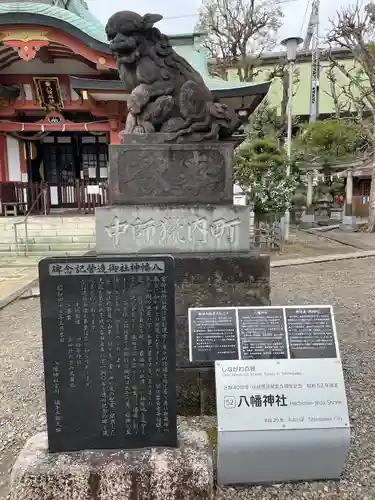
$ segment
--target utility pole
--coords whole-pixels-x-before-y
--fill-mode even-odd
[[[296,58],[297,60],[297,47],[304,41],[298,37],[289,37],[281,42],[286,48],[286,56],[288,64],[289,81],[288,90],[288,111],[287,144],[286,142],[288,160],[287,167],[287,176],[290,176],[291,170],[292,135],[292,122],[293,114],[292,110],[293,96],[293,80]],[[284,219],[284,237],[287,242],[289,239],[290,213],[289,209],[285,212]]]
[[[319,113],[318,109],[319,101],[319,79],[320,75],[319,46],[319,14],[320,0],[313,0],[311,10],[307,32],[304,44],[304,50],[307,51],[311,48],[311,68],[310,91],[310,115],[309,119],[310,123],[316,121]],[[307,205],[305,213],[302,216],[301,221],[302,227],[314,227],[315,221],[315,216],[312,204],[313,196],[313,176],[311,171],[307,171]]]
[[[313,0],[307,32],[304,45],[304,50],[309,50],[311,44],[311,71],[310,94],[310,122],[316,121],[318,115],[319,93],[320,62],[319,45],[319,14],[320,0]]]

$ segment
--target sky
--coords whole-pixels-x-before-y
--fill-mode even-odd
[[[158,23],[157,27],[167,34],[171,34],[188,33],[193,32],[198,19],[197,13],[201,4],[201,0],[157,0],[136,0],[137,12],[144,14],[148,12],[162,14],[165,19]],[[289,36],[305,36],[310,10],[312,0],[290,0],[282,5],[284,13],[284,24],[279,33],[277,38],[281,39]],[[87,0],[91,11],[104,25],[111,14],[121,10],[134,10],[134,7],[129,7],[130,3],[120,0]],[[335,16],[336,11],[342,7],[356,3],[356,0],[321,0],[320,5],[320,12],[321,32],[322,36],[329,26],[329,19]]]

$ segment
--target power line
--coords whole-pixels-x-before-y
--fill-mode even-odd
[[[179,19],[186,18],[196,17],[199,16],[199,12],[194,13],[196,14],[188,14],[164,17],[163,16],[163,20]],[[279,4],[283,4],[293,2],[298,0],[280,0],[276,3]]]
[[[194,14],[188,14],[184,15],[174,16],[163,17],[163,20],[179,19],[182,18],[196,17],[200,15],[199,14],[198,12]]]
[[[307,15],[310,3],[311,0],[308,0],[306,6],[305,10],[301,27],[300,31],[300,35],[301,37],[302,33],[307,17]]]

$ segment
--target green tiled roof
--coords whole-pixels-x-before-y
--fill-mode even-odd
[[[1,24],[1,14],[19,14],[23,13],[28,14],[35,14],[63,21],[74,26],[89,36],[103,43],[107,43],[107,39],[104,27],[89,11],[78,5],[77,10],[79,7],[82,14],[82,18],[77,14],[66,10],[60,7],[34,2],[8,2],[4,3],[0,3],[0,26]]]
[[[243,82],[230,82],[216,77],[212,77],[209,72],[207,62],[207,57],[206,50],[197,43],[193,45],[178,45],[174,46],[174,50],[188,61],[194,69],[198,71],[206,84],[211,91],[221,91],[237,89],[247,89],[252,86],[259,85],[259,82],[255,83]],[[175,38],[179,38],[177,34]]]
[[[71,25],[93,39],[106,45],[100,49],[109,51],[108,41],[106,35],[104,26],[94,17],[88,9],[84,0],[72,0],[70,4],[70,11],[57,6],[48,5],[36,2],[12,2],[0,3],[0,27],[2,16],[7,16],[9,24],[9,15],[18,14],[32,14],[45,17],[46,24],[48,25],[48,19],[62,21]],[[207,55],[204,48],[201,45],[201,35],[192,33],[192,34],[175,35],[170,37],[175,50],[179,54],[187,60],[202,76],[206,84],[210,90],[218,92],[224,95],[229,91],[237,90],[241,95],[247,92],[250,87],[260,85],[252,83],[229,82],[218,78],[213,78],[209,73],[207,63]],[[268,86],[268,81],[264,83]]]

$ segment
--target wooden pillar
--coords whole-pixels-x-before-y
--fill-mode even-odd
[[[8,172],[8,168],[7,149],[6,136],[4,135],[0,135],[0,182],[3,181],[3,182],[8,181],[9,177]]]
[[[119,134],[121,125],[121,121],[118,119],[111,119],[109,120],[110,128],[110,144],[120,144],[120,139]]]
[[[25,182],[26,175],[28,179],[28,168],[26,154],[26,142],[22,140],[19,140],[20,161],[21,175],[21,180]]]

